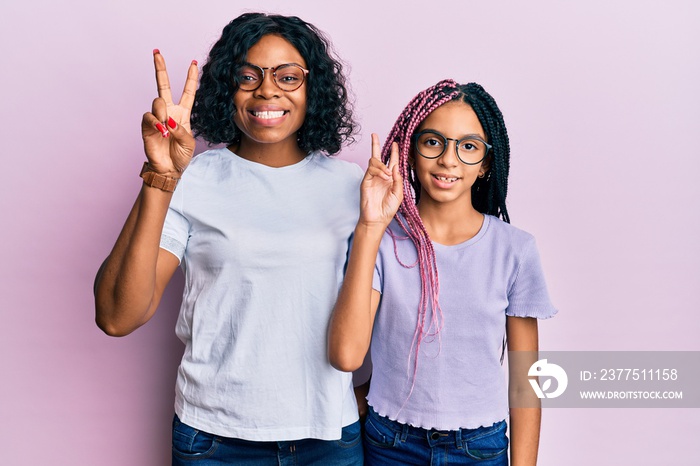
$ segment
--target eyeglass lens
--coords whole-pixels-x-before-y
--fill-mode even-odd
[[[305,75],[304,70],[299,66],[292,64],[285,64],[271,69],[267,69],[268,73],[273,73],[273,80],[279,88],[285,91],[293,91],[299,88],[303,84]],[[264,70],[256,66],[244,65],[236,72],[236,79],[240,89],[248,91],[254,90],[260,87],[264,79]]]
[[[427,158],[436,158],[442,156],[448,145],[448,141],[446,137],[439,133],[430,131],[419,134],[416,143],[416,148],[419,154]],[[457,155],[462,162],[468,164],[477,164],[485,157],[487,149],[486,144],[479,139],[468,137],[455,142]]]

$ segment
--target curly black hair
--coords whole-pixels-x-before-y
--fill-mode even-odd
[[[352,143],[357,124],[353,117],[342,64],[332,51],[330,42],[319,29],[295,16],[268,15],[261,13],[246,13],[231,21],[224,29],[221,37],[211,49],[207,62],[202,69],[202,73],[192,112],[191,124],[196,137],[201,137],[211,145],[224,143],[228,145],[240,142],[241,132],[232,120],[236,111],[233,100],[237,87],[234,78],[235,68],[245,61],[248,50],[265,35],[272,34],[280,36],[292,44],[303,57],[310,71],[307,80],[307,111],[305,120],[297,134],[299,147],[305,152],[321,151],[329,155],[336,154],[344,142]]]

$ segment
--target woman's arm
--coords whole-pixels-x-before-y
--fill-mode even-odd
[[[107,334],[117,336],[128,334],[149,320],[157,308],[164,289],[178,265],[178,258],[159,247],[161,234],[172,193],[144,184],[113,249],[98,272],[95,282],[96,323]],[[159,97],[154,100],[151,112],[144,114],[142,122],[142,136],[150,170],[170,178],[179,178],[191,159],[195,145],[190,129],[189,119],[196,89],[198,71],[195,61],[190,65],[183,95],[178,105],[173,104],[164,60],[158,51],[154,51],[154,61]]]
[[[354,232],[353,243],[342,287],[330,321],[328,351],[330,362],[336,369],[348,372],[356,370],[362,365],[369,346],[374,319],[380,298],[380,293],[372,288],[373,272],[381,239],[386,228],[395,214],[403,198],[403,182],[398,170],[398,146],[393,143],[389,167],[384,166],[380,158],[380,147],[377,135],[372,134],[372,156],[369,162],[367,171],[361,185],[361,202],[360,217]]]
[[[171,194],[157,188],[149,187],[144,185],[111,252],[97,274],[95,285],[95,298],[96,320],[97,326],[110,336],[122,336],[127,335],[150,319],[157,308],[164,289],[178,266],[178,258],[159,247],[160,237]]]
[[[511,401],[510,417],[511,439],[510,448],[511,466],[535,466],[537,462],[541,416],[541,410],[539,403],[526,377],[514,377],[512,369],[516,366],[514,359],[509,356],[509,365],[511,369],[511,374],[509,386],[509,397]],[[538,328],[537,319],[506,316],[506,329],[509,354],[514,351],[531,353],[518,353],[517,367],[528,366],[537,360],[538,342]],[[529,400],[526,406],[538,406],[536,407],[523,407],[523,397]],[[523,354],[528,358],[528,362],[523,362]]]

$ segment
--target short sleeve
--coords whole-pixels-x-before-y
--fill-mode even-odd
[[[364,171],[360,166],[355,163],[351,163],[352,169],[354,171],[353,175],[357,178],[359,184],[361,182],[364,177],[365,173],[365,169]]]
[[[508,305],[505,315],[517,317],[529,317],[543,319],[553,317],[558,311],[551,302],[549,297],[539,255],[534,238],[530,239],[524,246],[523,252],[514,281],[508,294]]]
[[[167,250],[176,256],[180,262],[182,262],[189,236],[190,225],[182,210],[182,190],[180,185],[176,190],[171,201],[166,217],[160,241],[160,248]]]

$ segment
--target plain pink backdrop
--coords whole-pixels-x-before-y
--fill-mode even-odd
[[[364,166],[369,154],[369,132],[385,135],[401,109],[416,92],[445,77],[480,82],[498,99],[511,133],[512,161],[509,200],[512,223],[537,236],[551,294],[561,314],[541,324],[541,348],[551,350],[700,350],[697,293],[700,266],[698,189],[700,116],[700,6],[694,1],[532,1],[526,2],[432,1],[429,8],[405,2],[258,1],[249,3],[257,10],[297,15],[327,31],[348,67],[362,129],[358,142],[341,155]],[[230,1],[108,2],[68,1],[5,2],[0,9],[2,137],[8,144],[2,154],[0,298],[0,463],[10,465],[159,466],[169,464],[174,377],[182,347],[173,333],[183,279],[177,276],[152,322],[120,340],[104,336],[93,323],[92,284],[95,272],[111,247],[141,184],[138,173],[144,157],[139,134],[139,120],[155,95],[151,50],[158,46],[168,62],[173,88],[181,90],[187,65],[193,58],[202,63],[224,25],[249,5]],[[695,435],[700,429],[700,409],[545,410],[539,464],[546,466],[695,464]]]

